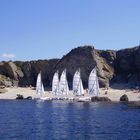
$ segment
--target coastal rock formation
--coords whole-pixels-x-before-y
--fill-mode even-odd
[[[7,77],[4,75],[0,74],[0,85],[2,86],[11,87],[12,85],[12,80],[8,77]]]
[[[106,60],[108,64],[114,67],[116,58],[116,51],[112,50],[98,50],[98,51],[101,56],[102,57]]]
[[[107,97],[102,97],[94,96],[96,97],[92,97],[91,100],[93,102],[99,102],[103,101],[107,102],[112,101]]]
[[[57,62],[60,59],[54,59],[50,60],[45,60],[31,61],[27,62],[29,61],[24,62],[20,61],[12,62],[0,62],[0,85],[3,85],[7,87],[14,86],[30,86],[30,85],[34,86],[36,85],[36,81],[37,75],[41,70],[42,74],[42,77],[44,85],[44,86],[48,86],[50,85],[49,76],[54,66]]]
[[[84,47],[79,47],[71,50],[68,54],[64,55],[61,59],[41,60],[33,61],[28,61],[24,62],[20,61],[11,62],[13,61],[5,62],[0,62],[0,85],[9,86],[34,86],[36,85],[36,81],[37,75],[40,71],[42,72],[42,76],[43,82],[45,87],[51,87],[53,75],[56,70],[59,70],[59,76],[66,67],[67,71],[67,77],[69,84],[69,85],[71,89],[72,85],[73,76],[76,70],[80,68],[81,74],[81,75],[83,82],[84,88],[87,88],[88,81],[88,77],[92,69],[96,66],[97,70],[97,74],[99,79],[99,83],[100,87],[107,87],[111,84],[115,82],[122,83],[127,83],[128,85],[135,86],[135,87],[140,85],[140,46],[132,48],[120,50],[119,51],[107,50],[97,50],[92,46],[82,46]]]
[[[25,99],[24,98],[24,96],[19,94],[18,93],[16,99],[21,100]]]
[[[72,82],[73,76],[75,72],[78,68],[80,68],[82,80],[83,80],[83,84],[85,88],[87,88],[88,78],[90,73],[92,69],[96,66],[97,70],[97,74],[99,77],[99,83],[101,87],[106,86],[108,86],[109,82],[109,80],[113,78],[114,73],[114,69],[105,58],[103,58],[99,52],[100,51],[95,50],[93,46],[85,46],[83,47],[79,47],[70,51],[67,55],[63,56],[63,58],[59,60],[57,64],[56,63],[55,68],[53,71],[52,75],[53,77],[53,73],[57,70],[59,70],[60,75],[65,68],[67,69],[67,78],[69,82],[69,86],[71,87],[72,86]],[[52,77],[51,78],[52,80]]]
[[[132,85],[136,86],[139,85],[140,81],[140,46],[137,47],[126,49],[121,50],[117,51],[116,56],[116,60],[115,69],[117,73],[117,76],[115,78],[116,81],[124,82],[129,84]]]
[[[50,82],[49,80],[49,76],[53,67],[56,63],[59,60],[57,59],[54,59],[50,60],[41,60],[35,61],[25,62],[19,63],[21,62],[16,62],[16,63],[21,69],[24,74],[24,76],[21,80],[20,78],[19,85],[25,86],[29,86],[30,85],[35,86],[36,84],[36,79],[39,72],[41,71],[42,75],[42,79],[44,84],[44,86],[49,86]]]
[[[17,66],[16,65],[14,62],[1,62],[0,65],[0,74],[4,75],[10,78],[18,81],[19,79],[20,78],[24,76],[24,75],[20,68]]]
[[[120,97],[120,101],[127,102],[129,101],[127,95],[125,94]]]
[[[18,81],[19,83],[20,77],[21,79],[24,75],[20,68],[21,67],[15,66],[17,65],[13,62],[0,62],[0,81],[1,85],[12,86],[12,85],[14,86],[18,86]]]
[[[33,99],[31,98],[33,97],[29,96],[26,98],[24,99],[31,100]]]

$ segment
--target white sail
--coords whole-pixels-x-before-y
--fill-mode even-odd
[[[89,76],[88,85],[88,91],[89,95],[98,96],[99,94],[99,86],[97,74],[96,69],[95,67],[91,72]]]
[[[36,94],[40,96],[38,97],[43,97],[44,93],[44,88],[41,77],[41,73],[40,71],[37,77],[36,88]]]
[[[56,71],[53,77],[52,84],[52,93],[56,95],[60,94],[59,93],[59,78],[58,71]]]
[[[84,95],[84,91],[81,77],[80,76],[80,70],[77,70],[74,75],[73,80],[73,90],[74,94],[80,96],[80,95]]]
[[[69,93],[69,89],[67,80],[66,75],[66,68],[62,73],[60,78],[59,87],[59,94],[62,95],[68,95]]]

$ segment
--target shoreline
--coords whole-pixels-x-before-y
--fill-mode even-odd
[[[136,90],[132,89],[131,90],[129,89],[130,90],[123,89],[118,89],[110,88],[107,90],[103,88],[100,88],[100,92],[99,97],[108,97],[111,101],[112,102],[120,102],[120,97],[125,94],[127,95],[129,102],[136,102],[140,101],[140,92],[136,93]],[[35,99],[39,97],[36,95],[36,90],[32,89],[34,88],[26,87],[10,87],[6,88],[8,91],[4,93],[1,93],[0,95],[0,99],[16,99],[17,95],[18,94],[23,95],[25,99],[26,98],[31,95],[32,99]],[[51,91],[45,91],[45,97],[51,98],[54,97],[54,96]],[[74,98],[74,94],[73,96],[72,91],[70,91],[70,95],[67,96],[70,98]],[[89,97],[85,89],[85,95],[81,97]],[[107,91],[107,94],[104,93]]]

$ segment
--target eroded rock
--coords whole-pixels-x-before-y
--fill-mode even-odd
[[[111,100],[107,97],[102,97],[94,96],[96,97],[92,97],[91,100],[93,102],[102,102],[102,101],[106,102],[110,102]]]
[[[127,102],[129,101],[128,98],[129,97],[125,94],[120,97],[120,101]]]

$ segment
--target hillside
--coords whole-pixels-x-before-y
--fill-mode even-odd
[[[96,66],[99,79],[99,83],[101,87],[104,87],[115,82],[121,82],[133,85],[137,85],[139,83],[140,79],[140,47],[136,47],[117,51],[109,50],[97,50],[92,46],[82,46],[84,47],[80,47],[73,49],[67,54],[60,59],[43,60],[31,61],[21,62],[23,61],[7,62],[0,62],[0,85],[11,86],[28,86],[30,85],[35,86],[36,82],[37,75],[41,69],[42,73],[42,76],[44,84],[47,87],[51,87],[52,78],[55,71],[59,69],[59,75],[66,67],[67,71],[67,77],[69,82],[69,86],[72,87],[72,82],[73,76],[75,72],[79,67],[81,71],[81,76],[83,81],[84,87],[87,88],[88,78],[90,71]]]

